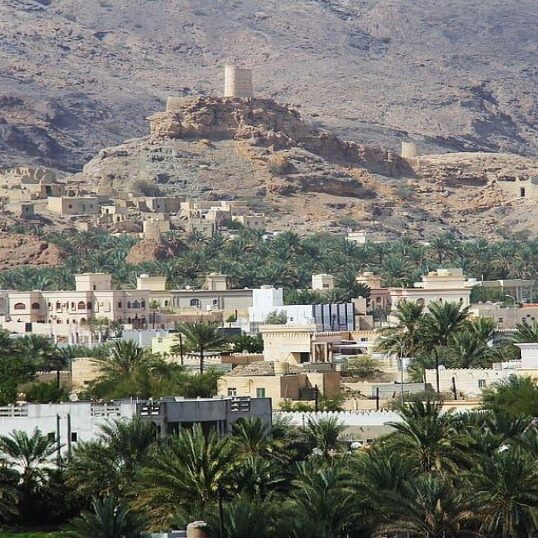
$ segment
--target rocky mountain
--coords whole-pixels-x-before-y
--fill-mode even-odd
[[[359,144],[375,144],[396,150],[400,137],[410,135],[429,153],[452,151],[496,151],[532,155],[538,150],[538,62],[538,13],[535,0],[446,0],[442,2],[419,0],[199,0],[1,0],[0,13],[0,166],[37,163],[75,172],[100,149],[146,133],[145,117],[162,109],[167,95],[220,95],[222,86],[222,66],[228,62],[254,67],[257,96],[301,105],[303,114],[342,137]]]

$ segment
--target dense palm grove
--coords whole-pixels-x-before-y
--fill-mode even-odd
[[[99,231],[82,232],[46,233],[36,230],[45,239],[58,245],[66,255],[62,268],[26,267],[0,272],[0,289],[68,289],[74,286],[73,274],[80,272],[111,272],[117,287],[135,286],[136,277],[140,272],[167,276],[171,287],[200,286],[204,274],[210,271],[218,271],[229,275],[232,285],[239,287],[250,287],[270,284],[291,290],[308,287],[312,273],[327,273],[336,275],[338,289],[331,298],[348,297],[360,292],[354,279],[358,271],[369,270],[382,274],[385,285],[406,285],[419,280],[421,275],[440,266],[461,266],[467,275],[479,278],[533,278],[538,272],[538,239],[513,239],[492,243],[482,240],[464,241],[447,234],[434,238],[427,244],[405,238],[391,242],[357,245],[332,234],[321,234],[301,237],[292,232],[285,232],[276,237],[263,239],[263,233],[249,230],[240,230],[236,239],[226,240],[220,233],[208,239],[197,233],[188,235],[171,232],[164,241],[170,255],[165,260],[134,265],[125,264],[125,256],[138,239],[127,235],[110,235]],[[290,303],[299,299],[291,296]]]
[[[371,536],[444,538],[466,536],[525,538],[538,533],[538,433],[529,416],[510,414],[504,406],[507,390],[517,400],[520,387],[506,385],[502,398],[492,391],[487,410],[471,413],[441,413],[438,402],[413,402],[400,409],[402,421],[394,423],[394,431],[365,448],[351,450],[349,443],[338,440],[343,426],[334,418],[308,422],[299,429],[277,420],[272,430],[258,419],[241,420],[234,425],[232,435],[220,439],[214,434],[205,435],[198,427],[157,439],[152,425],[137,418],[130,422],[109,422],[97,440],[79,444],[68,456],[58,461],[55,442],[36,431],[32,436],[17,432],[1,438],[0,520],[18,525],[59,524],[69,529],[72,537],[139,537],[142,530],[180,528],[190,521],[206,520],[211,537],[244,538],[310,538],[367,537]]]
[[[23,392],[27,402],[56,402],[68,399],[69,393],[55,380],[48,383],[36,382],[38,372],[52,372],[67,368],[70,361],[77,357],[91,357],[100,368],[101,374],[95,381],[89,384],[84,393],[79,394],[79,398],[102,399],[109,400],[134,397],[147,398],[157,398],[173,394],[190,398],[215,396],[217,388],[217,380],[220,374],[210,368],[204,368],[204,353],[216,349],[232,352],[252,351],[259,352],[263,347],[261,338],[247,335],[225,338],[214,323],[195,322],[178,325],[178,332],[183,335],[181,350],[177,352],[195,352],[198,357],[199,371],[195,373],[189,371],[183,365],[168,361],[159,354],[155,354],[131,341],[112,340],[91,348],[80,346],[66,346],[62,348],[52,344],[44,337],[37,335],[27,335],[11,339],[9,332],[0,330],[0,405],[15,403]]]
[[[395,312],[396,323],[391,327],[383,330],[377,349],[396,356],[411,357],[408,373],[413,381],[424,381],[424,370],[428,368],[438,368],[441,364],[449,368],[476,368],[491,367],[492,363],[519,358],[519,349],[513,344],[538,342],[538,323],[518,323],[514,332],[508,336],[497,333],[495,320],[488,318],[470,318],[469,307],[463,307],[455,303],[436,303],[429,305],[427,309],[421,304],[408,302],[399,304]]]

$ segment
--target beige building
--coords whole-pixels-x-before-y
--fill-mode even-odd
[[[87,273],[75,276],[76,285],[75,290],[59,291],[8,292],[9,307],[6,321],[14,321],[20,323],[39,323],[83,325],[96,318],[105,318],[111,321],[120,321],[127,324],[142,326],[147,322],[149,310],[149,290],[114,290],[112,286],[111,275],[103,273]]]
[[[455,384],[458,397],[472,398],[481,397],[483,389],[490,387],[495,383],[507,377],[507,372],[501,369],[483,368],[446,368],[442,365],[439,370],[439,381],[440,391],[444,393],[452,393]],[[425,372],[425,380],[436,390],[436,369],[427,369]]]
[[[220,378],[218,382],[218,396],[240,396],[256,398],[272,398],[273,408],[277,408],[287,401],[313,401],[316,397],[315,390],[317,386],[319,394],[331,398],[340,394],[340,374],[334,371],[316,372],[309,372],[295,366],[284,363],[277,363],[265,362],[254,362],[246,366],[238,366],[228,374]]]
[[[341,344],[343,340],[351,340],[350,332],[316,332],[316,325],[263,325],[259,327],[264,343],[264,357],[266,361],[275,362],[286,362],[291,364],[316,363],[331,363],[333,358],[333,345]]]
[[[147,197],[140,200],[139,207],[144,208],[148,211],[155,213],[162,213],[167,214],[174,213],[174,214],[179,212],[182,204],[182,199],[178,197],[164,197]]]
[[[476,318],[489,318],[494,321],[498,330],[505,331],[515,330],[517,324],[524,323],[532,324],[538,320],[538,304],[526,304],[521,307],[503,307],[500,303],[484,304],[473,304],[470,311],[471,315]]]
[[[264,215],[258,214],[251,214],[249,215],[232,215],[231,220],[240,224],[245,228],[256,230],[264,230],[266,226],[266,219]]]
[[[538,200],[538,177],[517,176],[517,177],[508,179],[498,180],[495,184],[505,192],[515,198],[534,200]]]
[[[149,301],[158,303],[160,307],[182,313],[205,313],[223,311],[225,317],[236,313],[242,316],[248,316],[248,308],[252,306],[253,300],[253,289],[229,289],[227,276],[219,273],[211,273],[206,276],[205,289],[190,289],[170,290],[166,289],[166,279],[162,277],[155,277],[142,274],[137,281],[137,288],[149,290]]]
[[[461,268],[451,268],[449,269],[440,269],[430,272],[422,277],[422,281],[414,284],[413,287],[405,288],[389,288],[391,299],[392,308],[395,309],[401,301],[407,301],[427,305],[433,302],[447,302],[460,304],[464,307],[469,306],[470,302],[470,289],[472,286],[466,279]]]
[[[252,98],[254,95],[252,77],[252,70],[244,68],[237,67],[233,65],[225,65],[225,72],[224,97],[231,98]]]
[[[312,290],[317,291],[328,291],[334,289],[335,286],[334,281],[334,276],[329,274],[313,274],[311,279],[312,283]]]
[[[90,196],[71,196],[73,197],[61,196],[58,197],[52,196],[47,197],[47,207],[49,211],[59,214],[62,216],[77,215],[96,215],[100,213],[99,197]]]
[[[503,279],[488,281],[479,281],[475,279],[469,279],[466,284],[470,287],[480,287],[485,289],[498,291],[518,303],[531,303],[533,300],[533,291],[536,281],[529,279]]]
[[[356,276],[356,282],[368,286],[370,289],[370,294],[366,301],[366,309],[363,314],[369,314],[375,311],[379,311],[388,312],[391,306],[391,294],[388,288],[383,287],[381,276],[377,275],[372,272],[362,272]]]

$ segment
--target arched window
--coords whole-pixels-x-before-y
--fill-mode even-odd
[[[14,309],[17,310],[25,310],[25,306],[24,303],[17,303],[14,305]]]
[[[56,322],[58,324],[62,324],[62,320],[61,319],[57,319]]]
[[[77,306],[78,310],[84,310],[85,308],[85,303],[84,301],[80,301]]]
[[[140,308],[140,304],[138,300],[135,300],[133,303],[133,308],[136,309]]]
[[[87,302],[87,309],[90,310],[92,309],[92,302]]]
[[[426,301],[422,298],[419,298],[416,303],[420,306],[424,306],[425,302]]]
[[[141,308],[145,308],[145,301],[142,300],[141,303]]]
[[[86,323],[86,318],[82,317],[80,320],[81,325],[82,324]]]
[[[169,306],[169,301],[167,300],[164,301],[164,306],[167,307]]]
[[[31,306],[32,310],[39,310],[40,308],[40,304],[36,302],[33,302]]]
[[[129,302],[131,301],[127,302],[127,308],[130,309],[131,307],[131,302]]]
[[[75,303],[73,302],[71,302],[71,309],[74,310],[75,308]]]
[[[58,302],[56,304],[56,310],[61,310],[61,304],[62,303]]]
[[[70,323],[69,319],[67,319],[66,322],[68,325]]]
[[[198,309],[201,305],[200,300],[198,299],[191,299],[190,302],[190,306],[193,307],[198,307]]]
[[[130,325],[132,323],[132,319],[133,318],[129,317],[128,316],[127,321]]]

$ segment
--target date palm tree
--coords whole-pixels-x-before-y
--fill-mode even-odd
[[[183,430],[177,435],[170,436],[165,444],[155,452],[140,473],[138,494],[133,502],[133,506],[147,513],[153,526],[160,527],[168,525],[180,514],[196,519],[200,519],[207,515],[212,503],[216,502],[222,491],[228,487],[231,474],[233,457],[232,445],[229,438],[219,438],[214,431],[206,435],[200,425],[195,425],[192,430]]]
[[[538,530],[538,464],[536,460],[536,454],[530,454],[518,448],[503,448],[488,457],[484,457],[471,476],[471,485],[476,509],[481,521],[480,529],[486,536],[497,536],[505,538],[522,538],[535,535]]]
[[[103,499],[94,498],[91,503],[91,510],[84,510],[79,517],[70,524],[68,529],[69,535],[75,538],[140,538],[145,525],[143,520],[140,515],[135,513],[130,510],[123,504],[113,497],[106,497]]]
[[[512,375],[508,379],[502,380],[496,383],[490,388],[484,390],[483,395],[483,407],[494,411],[508,414],[512,419],[520,416],[533,417],[538,416],[538,387],[532,378],[528,377]]]
[[[516,324],[516,330],[512,336],[512,341],[515,343],[534,343],[538,342],[538,322],[535,321],[530,324],[526,322]]]
[[[395,431],[388,436],[387,441],[402,457],[409,458],[417,470],[425,473],[438,472],[449,469],[454,469],[459,464],[466,461],[465,450],[467,440],[465,436],[457,431],[453,418],[449,412],[443,412],[441,403],[436,401],[429,400],[425,402],[417,401],[398,408],[402,421],[388,423]]]
[[[414,356],[422,350],[423,343],[421,333],[421,326],[424,309],[424,305],[410,302],[402,302],[397,305],[395,314],[397,321],[396,326],[383,330],[377,349],[382,352],[389,353],[399,356]]]
[[[188,347],[197,353],[200,361],[200,374],[204,374],[204,360],[206,351],[215,351],[221,349],[225,342],[224,338],[218,330],[218,324],[211,322],[186,322],[178,326],[178,332],[182,334]]]
[[[112,343],[108,357],[97,357],[93,359],[100,367],[102,375],[110,378],[119,377],[132,374],[149,367],[155,362],[155,357],[147,350],[132,341],[120,340]]]
[[[18,490],[20,494],[19,511],[22,522],[30,522],[40,498],[40,492],[47,482],[48,474],[54,469],[54,457],[57,453],[58,446],[55,440],[43,434],[36,428],[31,435],[17,430],[6,436],[0,436],[0,453],[4,455],[5,463],[18,473]]]
[[[328,458],[335,452],[338,447],[339,438],[345,428],[344,424],[336,417],[327,417],[329,418],[308,419],[304,432],[307,443],[311,449],[319,452],[322,457]]]
[[[475,518],[475,512],[471,509],[469,500],[465,496],[465,490],[454,486],[449,480],[441,476],[429,475],[420,475],[405,484],[402,492],[387,496],[386,504],[394,515],[391,521],[387,524],[382,524],[374,536],[414,536],[424,538],[444,538],[450,536],[463,536],[476,534],[471,532],[466,532],[466,528]]]
[[[98,492],[103,495],[111,495],[121,499],[125,498],[131,492],[141,465],[146,461],[149,452],[156,442],[156,434],[154,426],[137,417],[127,422],[115,420],[101,426],[101,431],[96,440],[80,444],[75,447],[67,466],[67,483],[83,496],[90,497]]]
[[[346,532],[352,525],[356,517],[354,492],[349,486],[349,474],[341,465],[333,464],[319,467],[315,464],[307,465],[300,465],[298,476],[293,482],[294,488],[291,494],[291,499],[294,508],[293,512],[299,528],[298,536],[309,536],[309,538],[337,538],[346,536]]]

